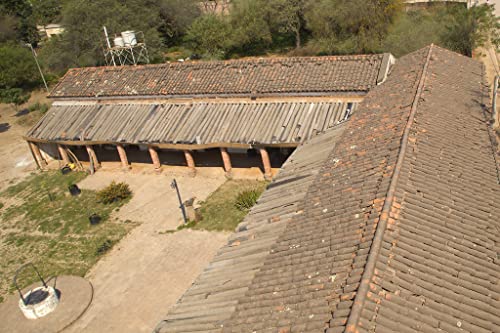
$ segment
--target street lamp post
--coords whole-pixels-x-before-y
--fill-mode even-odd
[[[184,224],[187,224],[187,218],[184,204],[181,198],[181,196],[176,179],[173,179],[171,183],[171,188],[176,190],[179,203],[180,206],[179,207],[181,210],[183,216]]]
[[[31,43],[27,43],[25,44],[27,47],[28,45],[31,50],[32,54],[34,58],[38,69],[42,79],[45,87],[48,93],[50,92],[46,81],[40,66],[38,61],[36,52],[32,46]]]

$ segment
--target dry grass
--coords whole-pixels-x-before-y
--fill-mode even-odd
[[[95,191],[83,190],[79,196],[73,197],[69,195],[68,186],[85,178],[86,174],[75,172],[65,175],[55,171],[39,174],[34,174],[24,181],[0,193],[0,296],[0,300],[13,290],[11,283],[15,270],[21,265],[27,262],[34,262],[45,276],[71,274],[83,276],[94,263],[114,244],[119,240],[132,228],[133,224],[110,219],[111,213],[125,203],[118,202],[107,205],[98,203]],[[93,226],[89,223],[88,216],[93,213],[99,214],[103,219],[100,224]],[[24,286],[33,281],[32,276],[24,276],[21,280]]]

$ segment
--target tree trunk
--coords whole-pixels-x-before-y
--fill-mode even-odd
[[[296,29],[295,33],[296,45],[296,49],[300,49],[301,47],[301,41],[300,28],[298,29]]]

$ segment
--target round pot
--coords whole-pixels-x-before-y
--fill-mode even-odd
[[[89,221],[91,225],[95,225],[100,223],[101,221],[101,217],[98,215],[94,213],[95,214],[90,215],[89,217]]]
[[[81,192],[81,191],[77,185],[75,184],[73,184],[68,187],[69,191],[72,196],[76,196],[80,194]]]
[[[70,167],[68,166],[64,166],[64,167],[60,169],[62,174],[64,175],[70,173],[72,171]]]

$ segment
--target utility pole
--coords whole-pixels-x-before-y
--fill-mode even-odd
[[[34,58],[38,69],[42,79],[47,92],[48,93],[50,93],[48,86],[42,71],[38,61],[36,52],[32,46],[31,43],[27,43],[25,44],[27,47],[28,45],[31,50],[32,54]]]

